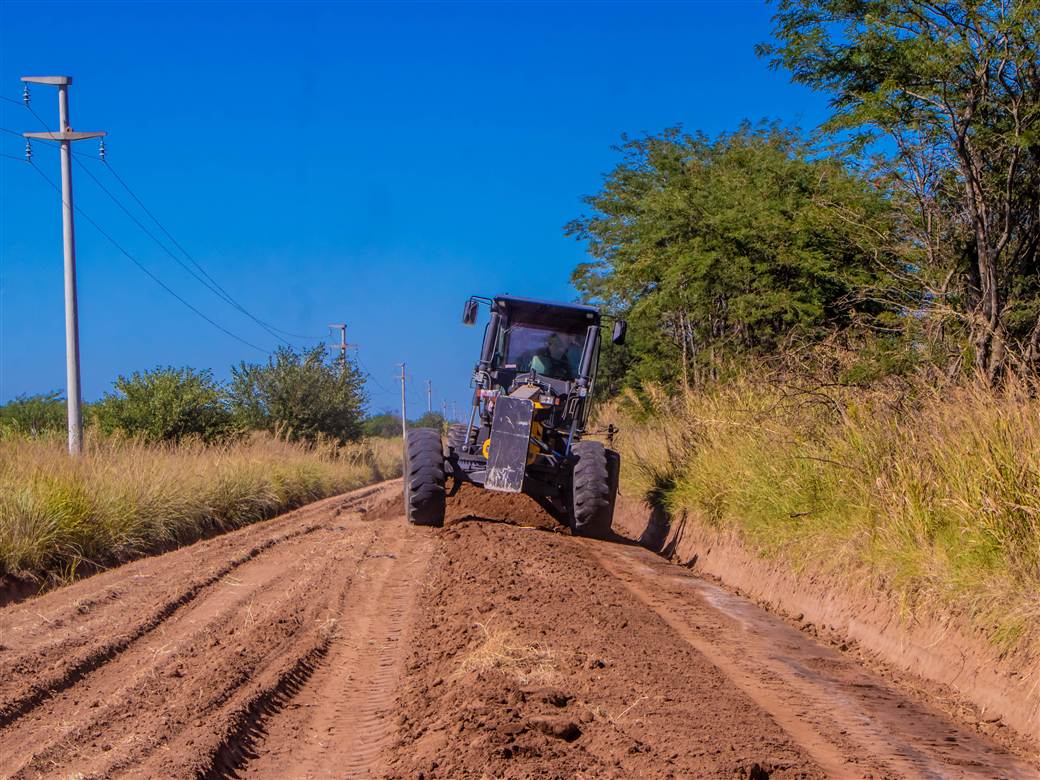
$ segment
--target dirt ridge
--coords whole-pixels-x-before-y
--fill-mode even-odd
[[[784,616],[798,616],[803,627],[836,635],[887,664],[948,690],[949,708],[989,734],[1006,726],[1021,735],[1007,735],[1008,743],[1023,744],[1028,752],[1040,753],[1040,686],[991,646],[976,639],[953,624],[920,614],[910,623],[900,617],[899,607],[876,592],[857,591],[844,582],[796,575],[782,565],[756,556],[733,534],[704,528],[690,515],[673,519],[632,497],[620,497],[614,526],[623,534],[669,559],[715,579]]]

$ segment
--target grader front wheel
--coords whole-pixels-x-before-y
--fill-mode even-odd
[[[407,431],[403,480],[404,486],[405,511],[409,522],[418,525],[441,525],[444,519],[445,507],[445,480],[444,457],[440,434],[438,430],[418,428]]]
[[[617,489],[618,458],[616,453],[607,450],[599,441],[580,441],[574,445],[572,452],[575,458],[571,483],[571,528],[576,535],[604,538],[610,534]]]

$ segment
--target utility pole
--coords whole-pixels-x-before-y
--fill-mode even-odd
[[[405,363],[403,362],[399,364],[401,371],[399,379],[401,384],[401,412],[402,436],[406,441],[407,433],[406,393],[406,386]]]
[[[64,288],[66,332],[68,452],[74,456],[82,453],[82,398],[80,378],[77,290],[75,258],[74,217],[71,162],[71,142],[91,138],[105,137],[106,132],[74,132],[70,125],[68,101],[68,89],[72,82],[71,76],[22,76],[21,82],[50,85],[58,87],[59,123],[59,132],[27,132],[22,135],[28,139],[57,140],[60,144],[64,258]],[[26,90],[26,103],[28,106],[28,94]]]
[[[427,379],[426,383],[427,403],[428,409],[428,413],[432,413],[432,380]]]
[[[452,401],[452,421],[457,423],[457,405],[455,401]]]
[[[442,400],[441,405],[441,413],[444,420],[448,420],[448,404],[446,400]]]
[[[339,347],[341,354],[341,361],[342,371],[345,373],[347,365],[347,349],[350,347],[356,347],[356,344],[348,344],[346,338],[346,323],[334,323],[328,325],[330,331],[336,330],[340,331],[340,340]]]

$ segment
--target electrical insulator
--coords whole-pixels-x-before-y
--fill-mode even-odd
[[[29,106],[30,102],[30,94],[29,89],[26,84],[23,88],[23,101],[26,106]]]
[[[99,144],[99,149],[98,151],[100,160],[105,162],[106,152],[105,146],[103,138]]]
[[[27,141],[25,148],[25,157],[27,161],[31,163],[32,153],[31,142]]]

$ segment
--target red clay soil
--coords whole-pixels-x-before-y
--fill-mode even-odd
[[[17,778],[214,777],[304,778],[782,777],[1039,777],[1033,767],[957,726],[799,632],[784,634],[757,608],[636,546],[589,541],[543,530],[560,528],[532,504],[512,509],[499,496],[467,492],[453,496],[445,529],[411,528],[402,517],[399,481],[333,499],[164,555],[135,562],[0,610],[0,776]],[[532,527],[472,519],[498,513]]]
[[[584,777],[823,777],[822,771],[799,745],[708,661],[676,637],[664,622],[628,594],[624,586],[604,573],[592,556],[572,539],[502,524],[466,523],[446,531],[431,568],[435,574],[422,593],[424,612],[415,634],[407,683],[401,698],[400,735],[385,755],[392,777],[498,777],[561,778]]]

